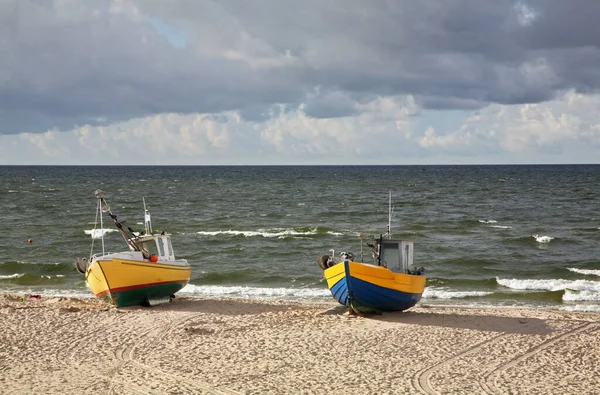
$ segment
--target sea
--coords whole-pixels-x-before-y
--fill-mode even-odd
[[[536,308],[600,312],[600,165],[467,165],[457,166],[0,166],[0,292],[47,296],[93,297],[83,277],[73,266],[74,259],[101,252],[103,236],[106,252],[128,249],[109,218],[105,218],[103,231],[96,222],[96,189],[102,189],[113,212],[130,228],[144,230],[144,199],[155,231],[170,232],[177,258],[186,258],[192,267],[191,281],[178,295],[205,298],[225,298],[293,302],[333,301],[316,260],[322,254],[351,252],[368,262],[372,259],[365,244],[369,238],[385,234],[389,225],[393,237],[414,241],[414,264],[424,268],[427,279],[421,305]]]

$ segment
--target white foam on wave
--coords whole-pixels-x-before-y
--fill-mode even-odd
[[[540,236],[536,234],[532,236],[538,243],[550,243],[554,238],[555,237],[545,236]]]
[[[92,238],[96,239],[100,238],[107,233],[114,232],[117,230],[115,229],[93,229],[91,230],[84,230],[85,234],[91,235]]]
[[[19,274],[20,273],[14,273],[16,274],[6,275],[0,275],[0,279],[6,279],[19,278],[25,275],[23,273]]]
[[[563,301],[600,301],[600,292],[588,291],[589,290],[579,291],[566,290],[563,296]]]
[[[197,234],[204,236],[214,236],[223,235],[251,237],[281,238],[292,236],[296,237],[316,235],[318,229],[314,228],[308,231],[298,231],[294,229],[283,229],[277,228],[275,229],[261,229],[254,231],[243,231],[233,230],[221,231],[223,230],[215,231],[198,231]]]
[[[452,291],[444,289],[436,289],[426,288],[423,294],[423,298],[440,299],[458,299],[470,297],[480,297],[489,295],[494,292],[480,291]]]
[[[61,262],[35,262],[35,265],[51,265],[56,266],[61,264]],[[21,263],[26,263],[24,262],[18,262]]]
[[[339,232],[331,231],[329,231],[326,233],[334,236],[343,236],[343,233]]]
[[[322,288],[274,288],[260,287],[238,286],[216,286],[212,285],[200,286],[188,284],[178,293],[197,296],[200,295],[208,297],[233,298],[242,298],[260,300],[285,299],[293,300],[296,299],[313,299],[331,296],[330,290]]]
[[[489,224],[493,223],[497,223],[497,221],[495,220],[477,220],[481,223]]]
[[[584,269],[572,268],[568,268],[568,270],[577,273],[587,275],[591,275],[600,276],[600,270],[594,269]]]
[[[600,282],[588,280],[576,280],[554,279],[504,279],[496,278],[496,281],[501,285],[512,289],[523,290],[553,291],[566,290],[566,289],[578,291],[589,291],[600,292]]]
[[[512,229],[512,226],[495,225],[493,225],[489,227],[495,228],[504,229]]]

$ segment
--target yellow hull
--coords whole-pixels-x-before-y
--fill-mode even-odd
[[[386,268],[357,262],[349,261],[349,266],[352,277],[365,281],[377,286],[398,291],[409,293],[423,293],[426,281],[426,277],[393,272]],[[325,270],[324,273],[328,286],[329,290],[345,276],[345,268],[343,262]]]
[[[187,284],[191,275],[190,265],[176,265],[161,263],[144,262],[114,258],[94,261],[87,270],[86,279],[93,293],[99,298],[106,299],[119,307],[147,303],[149,299],[157,299],[168,298]]]
[[[328,286],[334,298],[343,305],[350,305],[357,302],[362,305],[385,311],[404,310],[413,306],[420,300],[425,286],[426,276],[392,272],[384,267],[349,261],[345,261],[326,269],[324,275]]]

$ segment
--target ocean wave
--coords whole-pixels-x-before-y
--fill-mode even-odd
[[[568,288],[563,296],[563,301],[600,301],[600,292],[588,291],[589,290],[578,291],[568,290]]]
[[[576,280],[554,279],[504,279],[496,278],[498,284],[512,289],[523,290],[537,290],[556,291],[561,290],[590,291],[600,292],[600,282],[588,280]]]
[[[322,288],[285,288],[279,287],[275,288],[242,286],[200,286],[188,284],[178,293],[190,295],[201,295],[209,297],[242,298],[261,300],[278,299],[312,299],[332,296],[329,290]]]
[[[335,236],[343,236],[344,234],[340,232],[331,231],[327,231],[327,235],[328,234]]]
[[[86,234],[91,235],[92,238],[96,239],[101,238],[104,234],[112,232],[116,232],[116,229],[94,229],[90,230],[84,230],[85,235]]]
[[[444,289],[436,289],[426,288],[423,294],[423,298],[442,299],[459,299],[471,297],[480,297],[490,295],[494,292],[480,291],[452,291]]]
[[[512,229],[512,226],[495,225],[494,225],[489,226],[493,228],[506,229]]]
[[[600,276],[600,270],[596,269],[584,269],[572,268],[568,268],[568,270],[577,273],[587,275],[591,275]]]
[[[198,231],[197,234],[204,236],[213,236],[226,235],[233,236],[256,237],[275,238],[296,237],[316,235],[318,232],[316,227],[310,230],[300,231],[293,229],[283,229],[277,228],[275,229],[261,229],[254,231],[243,231],[233,230],[221,231],[223,230],[215,231]]]
[[[481,223],[489,224],[493,223],[497,223],[497,221],[492,219],[493,220],[477,220]]]
[[[554,238],[555,237],[547,236],[540,236],[536,234],[532,236],[538,243],[550,243]]]
[[[5,279],[20,278],[24,276],[26,274],[22,273],[14,273],[16,274],[6,275],[0,275],[0,279]]]

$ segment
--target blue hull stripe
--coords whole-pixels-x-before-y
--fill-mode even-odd
[[[349,269],[348,261],[344,262],[346,275],[333,285],[330,290],[334,298],[342,305],[347,305],[348,301],[348,296],[351,290],[354,300],[359,304],[383,311],[402,311],[410,308],[420,301],[422,295],[409,293],[395,290],[379,286],[360,279],[354,278],[348,275]]]
[[[335,283],[331,289],[330,289],[333,296],[337,301],[343,305],[346,305],[348,296],[348,291],[346,278],[342,277],[336,284]]]
[[[355,278],[351,278],[351,288],[353,292],[354,299],[361,304],[383,311],[401,311],[412,307],[421,300],[421,294],[415,294],[403,292],[383,287],[361,280]]]

